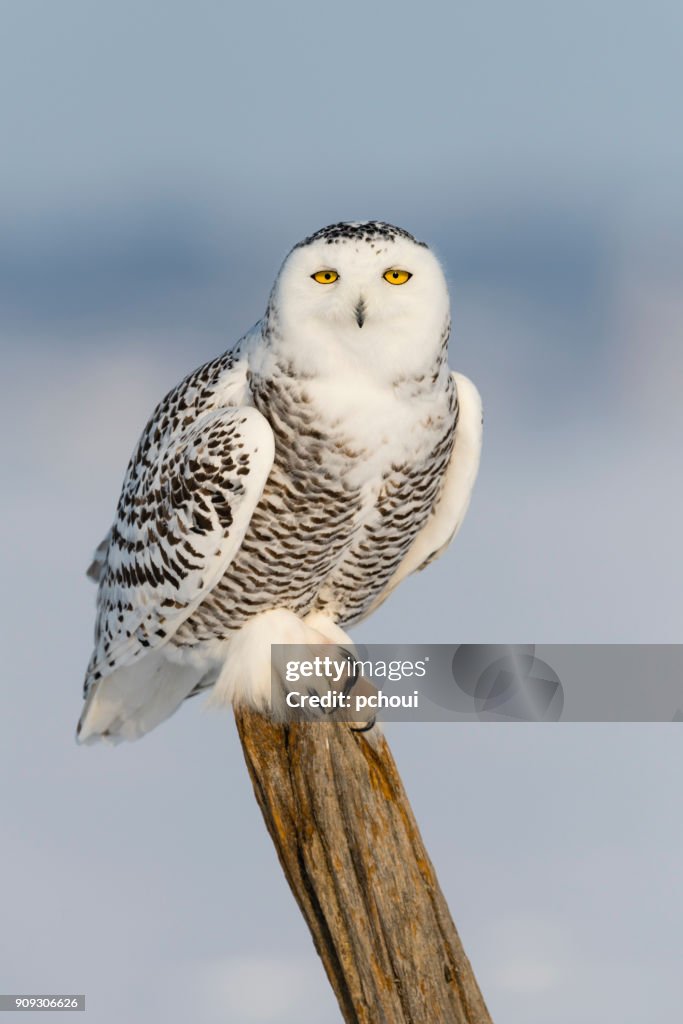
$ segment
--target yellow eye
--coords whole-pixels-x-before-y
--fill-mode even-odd
[[[384,273],[383,278],[389,283],[393,285],[401,285],[406,283],[412,276],[412,274],[404,270],[392,268]]]
[[[338,273],[333,270],[321,270],[312,275],[312,279],[321,284],[331,284],[337,281],[339,277]]]

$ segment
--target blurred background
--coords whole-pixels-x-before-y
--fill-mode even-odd
[[[366,642],[679,642],[681,614],[683,243],[683,7],[674,2],[468,3],[229,4],[221,1],[0,2],[0,178],[0,338],[3,366],[3,729],[1,779],[0,991],[84,992],[92,1021],[334,1023],[340,1016],[256,809],[231,718],[188,706],[139,746],[78,750],[72,740],[91,639],[94,594],[83,572],[109,524],[130,450],[156,401],[187,372],[232,344],[262,313],[279,264],[293,243],[327,222],[371,217],[397,223],[433,245],[446,267],[455,309],[450,363],[476,380],[486,407],[484,458],[471,512],[456,544],[436,565],[408,582],[354,636]],[[681,738],[677,725],[395,725],[389,736],[452,911],[497,1024],[632,1024],[672,1020],[682,1003]]]

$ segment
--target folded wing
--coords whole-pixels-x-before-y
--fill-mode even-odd
[[[128,471],[104,557],[100,551],[98,563],[99,584],[95,647],[86,678],[86,688],[165,644],[220,579],[239,548],[271,468],[274,454],[273,433],[267,421],[253,406],[212,409],[189,421],[186,427],[172,431],[164,443],[162,430],[151,455],[149,446],[139,446]]]

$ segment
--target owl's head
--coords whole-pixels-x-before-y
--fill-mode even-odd
[[[433,365],[439,354],[449,319],[449,297],[445,278],[439,262],[427,246],[402,229],[380,222],[340,223],[322,229],[296,245],[285,259],[273,289],[270,305],[274,328],[297,366],[331,372],[360,365],[385,377],[397,373],[418,372]]]

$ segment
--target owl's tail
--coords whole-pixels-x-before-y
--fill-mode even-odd
[[[202,680],[205,670],[193,666],[173,664],[160,651],[150,653],[134,664],[117,670],[91,686],[77,728],[76,737],[78,742],[88,744],[101,740],[117,743],[125,740],[132,741],[141,737],[172,715]]]

